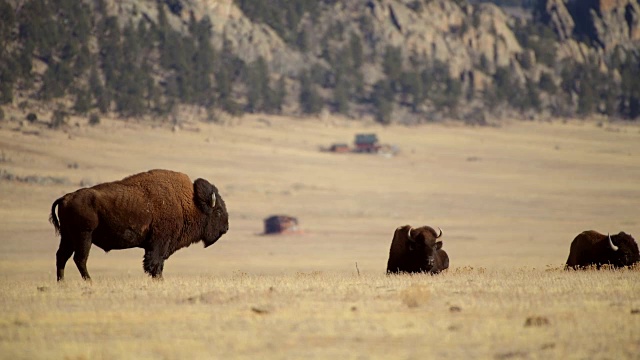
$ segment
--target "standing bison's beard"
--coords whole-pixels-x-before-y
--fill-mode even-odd
[[[205,228],[203,239],[204,247],[206,248],[214,244],[218,240],[225,234],[227,233],[229,227],[228,222],[228,214],[224,202],[220,197],[219,203],[220,201],[221,208],[213,211],[213,216],[209,218],[209,222]]]
[[[203,240],[204,248],[206,248],[212,245],[226,233],[226,231],[222,232],[221,232],[214,237],[213,236],[212,240],[209,240],[206,238]]]

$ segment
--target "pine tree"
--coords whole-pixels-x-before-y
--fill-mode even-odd
[[[89,86],[88,92],[92,95],[96,102],[96,105],[100,111],[100,112],[105,113],[109,111],[111,99],[110,100],[109,92],[103,85],[95,65],[90,68],[88,84]]]
[[[167,43],[168,39],[168,35],[171,31],[171,30],[164,7],[163,3],[159,0],[156,5],[158,13],[158,17],[156,29],[155,33],[157,38],[158,45],[158,49],[160,53],[160,65],[167,70],[170,66],[171,58],[171,53],[167,48],[169,47]]]
[[[554,81],[553,82],[553,78],[549,73],[545,72],[542,72],[540,76],[538,85],[539,89],[544,91],[552,95],[554,95],[557,91],[557,87]]]
[[[4,57],[7,50],[7,46],[11,39],[10,35],[13,30],[16,21],[13,8],[4,0],[0,0],[0,58]]]
[[[372,96],[372,100],[375,110],[375,116],[377,121],[383,124],[391,124],[391,115],[393,111],[393,91],[390,79],[382,79],[375,84]]]
[[[121,43],[121,35],[119,27],[117,23],[117,18],[111,16],[106,18],[99,24],[98,37],[99,45],[101,49],[100,53],[102,58],[101,60],[105,87],[110,89],[116,91],[119,80],[121,70],[130,64],[123,64],[123,51]]]
[[[353,33],[352,32],[349,42],[350,55],[352,60],[353,68],[357,70],[360,69],[364,61],[362,44],[359,36]]]
[[[0,105],[11,103],[13,100],[13,83],[5,81],[0,81]]]
[[[138,36],[138,31],[130,21],[124,28],[122,34],[122,49],[125,49],[123,63],[128,65],[122,67],[114,88],[117,90],[115,98],[116,108],[119,113],[124,116],[134,117],[144,114],[145,109],[144,93],[148,66],[142,67],[142,46],[141,41]]]
[[[385,52],[383,56],[382,64],[383,70],[386,75],[388,79],[395,83],[400,80],[400,76],[403,72],[402,55],[401,48],[388,45],[385,49]]]
[[[241,115],[243,112],[242,108],[233,96],[233,83],[239,76],[245,72],[245,65],[243,61],[234,55],[233,49],[231,41],[224,36],[223,39],[223,46],[214,67],[214,75],[216,83],[216,87],[218,94],[218,101],[223,109],[227,112],[233,115]]]
[[[30,85],[30,81],[33,77],[32,72],[33,46],[34,45],[29,46],[29,43],[25,43],[22,48],[19,52],[17,56],[17,62],[18,66],[15,67],[19,75],[25,80],[29,83],[25,85]]]
[[[620,88],[621,97],[620,106],[620,111],[622,115],[630,119],[635,119],[640,117],[640,82],[636,79],[640,78],[640,58],[633,56],[629,56],[627,60],[620,65],[620,70],[622,81]]]
[[[0,105],[10,103],[13,101],[13,87],[17,77],[13,69],[18,66],[9,54],[2,54],[2,50],[0,50],[0,55],[4,55],[0,59]]]
[[[273,96],[269,99],[268,103],[268,107],[271,112],[281,113],[287,94],[286,88],[286,84],[284,76],[281,76],[275,86],[275,91],[272,92]]]
[[[73,109],[77,114],[86,114],[91,108],[91,93],[86,89],[82,88],[76,91],[76,97]]]
[[[51,122],[49,126],[54,129],[56,129],[62,126],[66,123],[66,119],[68,118],[68,114],[66,110],[64,110],[64,106],[60,104],[58,104],[56,110],[54,110],[52,115]]]
[[[75,59],[74,66],[74,74],[79,75],[85,73],[89,66],[91,61],[91,55],[89,49],[86,45],[82,45],[79,50],[78,54]]]
[[[349,110],[349,100],[350,88],[349,83],[345,75],[341,74],[336,80],[336,84],[333,93],[333,99],[335,110],[339,113],[344,114],[348,114]]]
[[[424,102],[425,98],[423,84],[420,78],[420,74],[415,71],[408,71],[402,73],[400,79],[401,86],[402,92],[403,97],[410,98],[409,102],[413,112],[417,112],[420,105]]]
[[[258,112],[267,110],[268,106],[267,101],[269,98],[271,90],[269,84],[269,74],[267,65],[265,59],[260,55],[253,63],[249,65],[246,82],[247,86],[247,111],[252,112]]]
[[[315,114],[319,113],[322,109],[322,100],[315,87],[307,71],[305,71],[299,76],[300,82],[300,89],[299,100],[302,111],[306,114]]]
[[[215,58],[215,53],[211,43],[211,23],[208,17],[206,16],[195,24],[193,36],[196,38],[196,43],[197,49],[193,59],[193,65],[194,69],[193,73],[194,77],[192,81],[194,89],[196,101],[202,105],[209,105],[213,103],[214,99],[211,95],[212,88],[212,84],[211,80],[213,72],[213,65]]]
[[[73,75],[69,66],[64,62],[52,62],[47,68],[43,76],[43,84],[41,90],[41,96],[43,100],[47,100],[64,96],[67,89],[73,80]]]
[[[541,103],[539,89],[532,80],[528,79],[526,81],[525,87],[527,99],[526,108],[530,108],[536,110],[540,110],[541,106]]]

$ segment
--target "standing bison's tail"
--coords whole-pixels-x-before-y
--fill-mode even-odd
[[[58,219],[56,215],[55,209],[62,200],[63,200],[64,196],[63,196],[54,201],[52,205],[51,212],[49,218],[49,220],[53,225],[57,234],[59,235],[60,233],[60,224]]]

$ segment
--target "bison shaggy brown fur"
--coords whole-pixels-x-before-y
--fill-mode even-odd
[[[145,252],[143,262],[143,270],[155,278],[162,277],[164,261],[177,250],[202,240],[205,247],[210,246],[228,231],[228,215],[225,204],[216,187],[200,177],[192,183],[186,174],[166,170],[153,170],[130,176],[122,180],[80,189],[59,198],[52,204],[50,220],[61,237],[59,248],[56,254],[57,280],[63,280],[65,264],[73,254],[74,261],[82,277],[86,280],[90,280],[86,264],[92,243],[107,252],[116,249],[143,248]],[[58,217],[54,210],[58,207]]]
[[[432,228],[428,226],[413,228],[409,225],[405,225],[395,230],[390,250],[387,268],[387,273],[396,273],[405,272],[410,273],[427,272],[435,275],[449,267],[449,258],[446,252],[442,248],[443,242],[436,240],[442,236],[442,230],[438,233]]]
[[[602,265],[610,265],[614,267],[621,267],[630,266],[636,263],[640,262],[640,257],[638,245],[632,236],[623,232],[613,235],[604,235],[592,230],[583,232],[575,237],[570,246],[570,253],[566,265],[566,269],[577,269],[595,265],[599,270]]]

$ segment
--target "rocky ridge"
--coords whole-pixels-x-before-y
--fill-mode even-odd
[[[146,22],[152,27],[158,23],[158,3],[167,9],[169,26],[187,35],[191,20],[209,19],[211,26],[211,44],[220,51],[225,40],[231,45],[232,52],[247,64],[264,58],[272,79],[286,79],[288,103],[283,112],[300,114],[300,108],[295,105],[301,86],[298,82],[302,73],[314,68],[325,69],[325,77],[337,76],[332,68],[337,52],[349,46],[349,40],[354,36],[361,40],[363,63],[361,67],[363,86],[360,90],[368,96],[375,91],[376,84],[387,76],[383,67],[384,56],[389,47],[400,49],[402,58],[397,66],[407,70],[419,64],[444,63],[449,77],[460,84],[462,97],[454,117],[463,117],[486,107],[486,95],[496,91],[496,86],[519,89],[521,97],[531,92],[532,84],[541,88],[533,112],[557,111],[568,114],[574,113],[581,96],[585,96],[584,79],[574,76],[569,86],[563,69],[569,64],[592,64],[619,86],[626,79],[616,65],[640,54],[640,6],[637,0],[540,0],[530,19],[509,15],[499,7],[490,3],[470,4],[463,0],[381,0],[321,1],[313,15],[306,13],[294,27],[286,30],[304,38],[304,48],[286,38],[267,23],[250,17],[241,10],[236,0],[104,0],[107,13],[116,17],[122,26],[128,23]],[[415,120],[443,109],[429,101],[407,112],[407,96],[403,94],[397,97],[405,106],[395,106],[394,112],[404,111]],[[597,99],[612,85],[606,85],[595,97],[598,110],[612,107]],[[321,89],[325,101],[330,102],[333,82]],[[562,97],[552,93],[560,86],[566,93]],[[633,109],[638,99],[622,101]],[[8,0],[18,12],[21,4],[16,0]],[[359,117],[363,112],[354,113],[349,116]],[[92,8],[97,6],[95,2],[87,2]],[[548,29],[548,33],[538,32],[541,28]],[[45,68],[41,63],[35,67]]]

